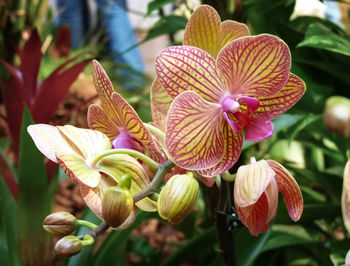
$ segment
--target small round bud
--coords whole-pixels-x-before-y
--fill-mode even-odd
[[[343,137],[346,137],[350,135],[350,100],[347,98],[339,96],[333,96],[328,98],[326,102],[326,106],[323,114],[323,118],[325,126],[331,131]]]
[[[72,235],[68,235],[60,239],[55,245],[55,250],[57,254],[57,255],[67,257],[72,256],[80,252],[82,248],[82,244],[81,240],[77,237]]]
[[[161,217],[166,220],[170,223],[175,225],[180,223],[192,210],[197,200],[199,193],[199,185],[192,173],[188,173],[183,175],[175,175],[169,179],[169,180],[163,188],[160,193],[158,201],[158,212]]]
[[[43,224],[43,228],[47,231],[52,234],[64,236],[62,235],[68,235],[72,233],[75,230],[76,226],[77,219],[73,215],[69,213],[64,211],[59,211],[61,212],[56,212],[49,215],[44,219]]]
[[[104,220],[112,227],[119,227],[128,218],[131,213],[133,209],[133,197],[129,190],[118,186],[114,186],[107,189],[103,195],[102,206],[102,212]]]

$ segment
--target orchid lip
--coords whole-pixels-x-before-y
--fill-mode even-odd
[[[229,95],[226,95],[221,101],[221,105],[224,112],[231,113],[235,113],[239,111],[240,107],[240,105],[236,99],[236,98]]]

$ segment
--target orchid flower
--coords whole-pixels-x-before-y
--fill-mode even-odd
[[[191,170],[198,170],[203,176],[214,176],[231,168],[240,155],[243,139],[243,129],[245,129],[247,141],[259,141],[269,138],[273,133],[273,125],[270,120],[285,112],[297,102],[305,91],[305,84],[301,79],[290,73],[290,53],[286,44],[278,38],[267,34],[256,36],[246,36],[234,40],[221,49],[216,60],[204,50],[191,46],[174,46],[163,50],[156,59],[156,68],[158,81],[172,100],[168,113],[166,132],[165,145],[174,162],[181,167]]]
[[[144,124],[142,122],[135,111],[119,94],[114,92],[113,86],[101,65],[95,60],[93,62],[93,79],[95,87],[102,101],[102,107],[94,104],[89,107],[88,116],[89,128],[102,132],[107,135],[111,141],[114,148],[122,148],[133,149],[141,152],[158,162],[162,162],[164,159],[158,148],[155,140]]]
[[[295,221],[300,219],[303,209],[303,198],[299,187],[292,175],[280,164],[272,160],[262,160],[257,162],[252,157],[251,164],[239,167],[234,186],[234,201],[237,213],[243,224],[248,227],[251,234],[256,236],[260,233],[268,231],[270,221],[275,217],[278,205],[278,193],[281,192],[290,217]]]
[[[149,178],[140,163],[134,158],[126,154],[105,154],[112,149],[112,144],[106,135],[100,132],[88,129],[80,129],[69,125],[63,126],[54,126],[43,124],[36,124],[28,127],[28,131],[35,143],[38,149],[49,159],[59,164],[66,174],[80,183],[82,195],[86,203],[98,217],[102,218],[102,200],[104,192],[109,186],[116,186],[123,176],[128,175],[132,181],[130,190],[132,194],[139,192],[148,186],[150,182]],[[144,199],[136,203],[138,207],[146,211],[156,211],[156,203],[148,198]]]

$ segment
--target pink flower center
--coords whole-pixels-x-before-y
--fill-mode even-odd
[[[123,129],[119,132],[121,133],[111,142],[114,149],[130,149],[138,151],[143,152],[143,149],[136,138],[130,135],[124,130]]]
[[[238,112],[240,108],[240,104],[239,103],[236,99],[236,98],[229,95],[226,95],[221,101],[221,105],[224,112],[229,113],[234,113]]]

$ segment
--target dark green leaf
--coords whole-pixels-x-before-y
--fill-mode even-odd
[[[21,130],[18,181],[18,206],[17,210],[18,224],[19,247],[22,261],[25,261],[27,265],[50,265],[51,257],[50,236],[42,227],[42,221],[50,212],[50,207],[51,200],[49,196],[49,191],[43,157],[35,145],[33,141],[27,132],[27,127],[34,122],[27,108],[24,109],[23,120]]]
[[[0,204],[1,222],[4,232],[6,235],[7,251],[6,255],[11,262],[11,265],[18,266],[16,265],[21,265],[19,259],[18,247],[17,236],[17,221],[16,212],[17,206],[15,201],[8,189],[2,177],[0,177]]]
[[[244,227],[240,230],[234,235],[235,247],[235,253],[237,265],[244,266],[252,265],[251,264],[260,253],[261,253],[265,243],[269,237],[272,231],[270,231],[263,233],[256,237],[251,235],[248,230],[248,229]]]
[[[302,42],[297,45],[297,47],[311,47],[325,50],[337,53],[348,56],[350,56],[350,41],[346,38],[338,35],[330,31],[325,27],[318,24],[312,24],[308,27],[305,38]]]
[[[165,16],[160,19],[149,31],[147,35],[141,43],[145,42],[149,40],[157,37],[164,34],[174,33],[179,30],[184,29],[187,23],[187,19],[181,16],[171,15],[167,16]]]
[[[146,16],[149,16],[153,11],[163,7],[164,5],[175,2],[177,0],[153,0],[153,1],[149,3],[147,7],[147,11]]]

